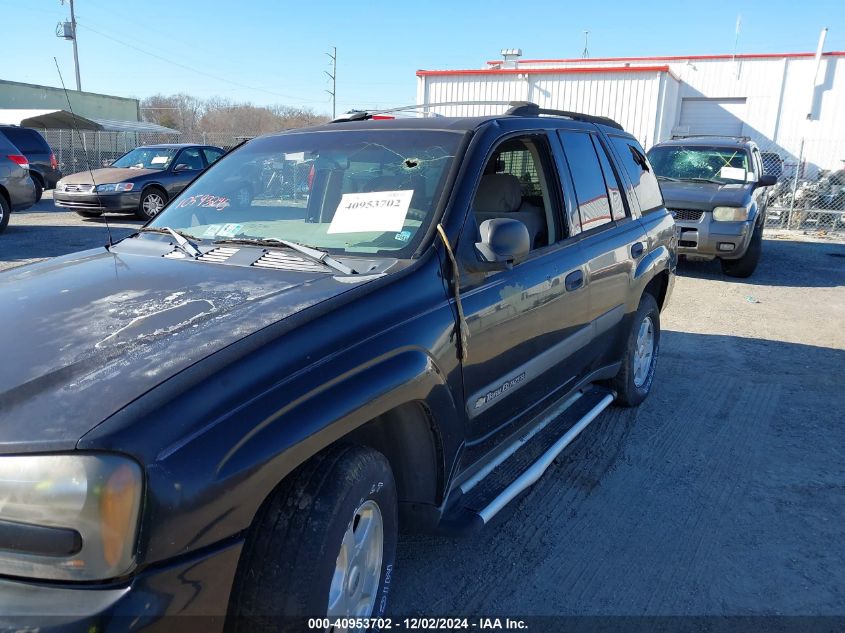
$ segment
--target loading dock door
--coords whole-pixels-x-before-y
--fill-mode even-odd
[[[686,134],[720,135],[739,136],[743,135],[743,122],[746,105],[746,98],[719,99],[715,98],[685,98],[682,100],[679,127]]]

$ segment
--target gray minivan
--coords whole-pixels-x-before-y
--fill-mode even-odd
[[[36,188],[30,175],[29,164],[26,158],[16,146],[0,134],[0,234],[4,231],[9,221],[10,213],[28,208],[36,203]]]
[[[35,130],[14,125],[0,125],[0,137],[4,137],[21,151],[19,152],[26,157],[29,163],[29,173],[36,190],[36,201],[40,200],[43,191],[55,188],[57,182],[62,176],[56,157],[51,148],[43,136]]]

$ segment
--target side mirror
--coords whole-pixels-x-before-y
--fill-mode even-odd
[[[756,183],[757,187],[763,187],[772,186],[776,184],[778,179],[775,175],[771,174],[762,174],[758,179]]]
[[[180,163],[175,166],[173,170],[175,172],[187,171],[191,169],[189,165],[182,163]]]
[[[528,230],[524,223],[518,220],[505,218],[495,218],[481,222],[480,229],[481,242],[474,244],[483,261],[490,263],[503,264],[507,267],[524,259],[530,251],[530,240]]]

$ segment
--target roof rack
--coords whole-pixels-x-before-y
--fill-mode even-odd
[[[461,105],[503,105],[508,106],[514,103],[510,101],[453,101],[449,102],[428,103],[409,105],[386,109],[372,110],[353,110],[333,119],[330,123],[366,120],[382,114],[387,114],[412,111],[417,110],[428,116],[440,117],[444,115],[428,111],[430,108],[437,107]]]
[[[536,116],[541,115],[566,117],[574,120],[609,126],[624,131],[624,127],[611,118],[568,111],[542,108],[537,104],[532,102],[525,102],[515,101],[510,103],[511,107],[506,111],[505,115],[522,116]]]
[[[747,142],[752,140],[750,136],[725,134],[671,134],[671,140],[693,138],[731,138]]]
[[[367,120],[377,115],[420,110],[426,115],[435,116],[443,116],[429,111],[430,108],[437,107],[465,105],[501,105],[510,106],[503,115],[516,116],[537,116],[541,115],[566,117],[570,119],[604,125],[625,131],[623,127],[617,122],[607,117],[579,113],[568,111],[540,108],[536,103],[524,101],[452,101],[450,102],[428,103],[404,106],[388,109],[368,111],[352,111],[344,114],[332,120],[331,123]]]

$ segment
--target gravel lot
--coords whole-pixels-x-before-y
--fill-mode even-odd
[[[653,394],[638,410],[611,409],[590,425],[539,482],[476,536],[458,539],[410,535],[402,537],[393,587],[392,610],[397,614],[504,616],[531,615],[845,615],[845,331],[845,244],[766,239],[762,264],[751,281],[724,279],[716,263],[682,265],[669,308],[664,313],[660,359]],[[0,237],[0,269],[105,243],[104,223],[53,210],[47,199],[30,212],[13,214],[8,231]],[[112,231],[116,239],[129,233],[142,223],[113,215]]]

